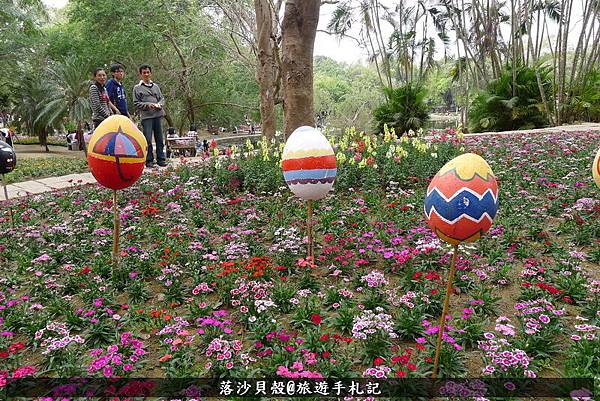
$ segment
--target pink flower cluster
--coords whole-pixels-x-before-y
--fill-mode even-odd
[[[33,375],[36,371],[36,367],[29,365],[24,366],[20,367],[13,371],[12,375],[6,370],[0,370],[0,388],[6,387],[7,379],[17,379],[22,378]]]
[[[381,272],[374,270],[369,273],[361,277],[360,281],[362,282],[366,282],[368,287],[373,288],[380,287],[385,285],[389,283],[388,282],[385,278],[384,274]]]
[[[116,320],[120,320],[120,316],[116,314],[114,310],[108,307],[103,307],[104,299],[102,298],[96,298],[93,303],[93,304],[97,309],[92,308],[88,310],[83,308],[78,308],[76,312],[80,316],[88,321],[93,324],[97,324],[100,319],[108,317]]]
[[[425,304],[429,304],[430,300],[428,296],[420,292],[409,291],[405,294],[401,296],[397,295],[401,293],[401,288],[394,288],[389,290],[386,290],[387,300],[394,306],[398,307],[403,305],[411,309],[415,308],[416,301],[421,302]]]
[[[590,341],[596,340],[596,334],[600,329],[598,326],[590,324],[584,323],[575,325],[575,329],[577,330],[578,334],[571,335],[571,339],[575,341],[579,341],[583,339]],[[588,319],[578,316],[575,318],[580,321],[588,321]]]
[[[43,348],[47,348],[41,354],[46,355],[58,349],[63,349],[73,343],[82,344],[86,341],[80,335],[71,336],[69,331],[66,327],[66,323],[60,323],[52,322],[47,324],[46,328],[38,330],[34,335],[34,340],[39,340],[46,336],[40,345]]]
[[[456,329],[453,325],[447,323],[444,327],[444,330],[442,334],[442,341],[452,345],[456,350],[461,350],[464,348],[459,344],[457,343],[455,338],[449,334],[452,333],[464,333],[464,330],[460,329]],[[439,330],[439,325],[433,325],[427,320],[422,320],[422,326],[425,327],[424,334],[431,336],[435,335],[436,338]],[[424,337],[416,338],[416,342],[420,344],[424,344],[428,341]],[[446,320],[450,319],[450,315],[446,315]]]
[[[246,353],[241,353],[242,343],[240,340],[225,340],[220,337],[218,338],[214,338],[209,345],[204,355],[210,359],[205,365],[205,369],[210,369],[215,363],[219,364],[223,364],[226,369],[230,370],[234,368],[236,360],[237,358],[242,366],[246,366],[251,362],[256,362],[256,359],[250,356]]]
[[[290,370],[285,366],[280,365],[277,369],[276,374],[282,377],[291,378],[295,378],[321,379],[324,377],[318,372],[314,371],[304,370],[303,362],[297,361],[292,364],[292,368]]]
[[[517,377],[521,375],[528,378],[536,378],[536,373],[528,368],[532,359],[527,355],[525,351],[513,347],[509,341],[490,332],[484,334],[485,341],[478,341],[478,348],[484,351],[487,364],[481,372],[485,375],[508,376],[513,376]],[[510,331],[510,335],[514,336],[514,327],[508,323],[511,321],[507,318],[502,316],[495,321],[502,326],[500,332]]]
[[[234,333],[232,328],[231,330],[232,321],[228,319],[220,319],[227,316],[227,312],[224,310],[213,311],[212,316],[199,317],[196,321],[200,327],[213,327],[223,331],[223,333],[228,334]],[[202,328],[197,329],[198,334],[205,334],[205,330]]]
[[[362,375],[366,378],[373,377],[379,379],[386,378],[392,371],[392,369],[384,365],[381,365],[377,366],[368,368],[364,371]]]
[[[507,316],[501,316],[496,319],[496,323],[495,330],[496,331],[504,335],[505,336],[514,337],[516,334],[515,328],[514,326],[510,324],[510,320]],[[490,333],[485,333],[488,334],[492,334]]]
[[[536,300],[515,304],[515,308],[518,312],[515,314],[523,321],[525,334],[530,335],[540,333],[543,329],[543,328],[551,323],[556,324],[558,319],[557,316],[561,316],[565,313],[564,309],[555,309],[551,302],[544,299]]]
[[[239,307],[239,311],[244,314],[249,314],[248,320],[252,322],[256,320],[256,315],[266,311],[277,306],[271,299],[271,289],[273,286],[273,282],[251,281],[247,282],[243,279],[239,279],[237,282],[237,287],[231,290],[232,299],[231,304],[235,307]]]
[[[393,319],[391,315],[383,313],[383,308],[377,307],[375,311],[380,312],[376,314],[371,310],[366,310],[359,316],[354,317],[352,332],[352,337],[360,339],[367,340],[370,335],[378,334],[386,336],[392,339],[399,337],[393,330]]]
[[[201,293],[210,293],[215,291],[205,282],[202,282],[193,289],[192,292],[193,295],[198,295]]]
[[[135,365],[140,363],[145,354],[142,341],[134,338],[131,332],[126,332],[121,335],[119,343],[108,346],[106,350],[99,348],[89,352],[95,358],[88,367],[88,372],[92,374],[101,370],[103,377],[118,377],[123,376],[134,370]]]

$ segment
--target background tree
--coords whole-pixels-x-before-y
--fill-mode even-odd
[[[321,0],[286,0],[282,29],[282,76],[284,99],[284,133],[286,138],[297,128],[304,125],[313,126],[315,118],[313,104],[313,60],[314,44],[319,17]]]

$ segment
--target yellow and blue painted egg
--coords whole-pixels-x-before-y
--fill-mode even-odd
[[[498,209],[498,187],[496,179],[490,167],[482,157],[472,153],[466,153],[451,160],[442,167],[432,180],[427,190],[424,208],[427,222],[436,235],[446,242],[456,245],[462,242],[473,242],[490,229]]]

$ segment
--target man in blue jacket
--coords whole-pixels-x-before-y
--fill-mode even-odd
[[[106,83],[106,87],[111,103],[119,110],[120,114],[125,116],[131,118],[128,111],[127,102],[124,87],[122,82],[124,78],[125,73],[124,68],[121,64],[114,64],[110,66],[110,71],[113,77]]]

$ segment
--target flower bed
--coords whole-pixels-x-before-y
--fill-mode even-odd
[[[350,130],[334,144],[338,163],[337,191],[315,205],[316,266],[304,259],[306,207],[286,189],[279,166],[280,149],[261,141],[253,156],[239,156],[235,148],[229,157],[216,159],[203,166],[186,165],[147,175],[120,196],[122,235],[120,268],[111,270],[112,194],[94,185],[12,201],[17,228],[11,232],[6,217],[0,223],[0,380],[27,375],[51,376],[87,374],[102,377],[146,376],[261,377],[308,378],[331,377],[426,377],[430,374],[450,251],[425,225],[422,206],[428,180],[447,160],[466,150],[484,155],[499,179],[501,208],[491,231],[478,242],[461,246],[451,312],[443,339],[440,376],[493,376],[506,372],[519,377],[543,377],[551,366],[571,377],[598,375],[598,358],[600,231],[599,191],[591,182],[589,169],[600,135],[587,133],[552,135],[462,138],[449,131],[430,140],[396,139],[391,132],[376,140]]]

